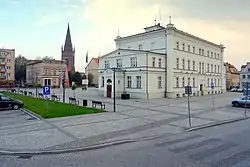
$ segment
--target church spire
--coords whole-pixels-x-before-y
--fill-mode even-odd
[[[68,25],[66,37],[64,48],[64,51],[73,51],[73,48],[71,38],[70,30],[69,24],[69,22]]]

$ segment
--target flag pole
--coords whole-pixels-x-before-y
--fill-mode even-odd
[[[88,77],[88,52],[87,50],[86,57],[86,68],[87,66],[86,70],[85,74],[86,72],[86,78],[87,82],[86,87],[88,91],[88,82],[89,84]]]

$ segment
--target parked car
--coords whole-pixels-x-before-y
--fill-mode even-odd
[[[229,90],[231,91],[229,92],[237,92],[237,88],[233,88]]]
[[[248,107],[250,106],[250,96],[243,96],[243,97],[232,100],[232,106],[235,107],[244,107],[246,103],[247,108]]]
[[[13,99],[2,94],[0,94],[0,108],[3,109],[7,109],[11,108],[16,110],[23,107],[24,105],[24,103],[22,101]]]

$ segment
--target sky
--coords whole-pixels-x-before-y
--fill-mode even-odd
[[[234,64],[238,69],[243,64],[250,60],[250,51],[249,47],[250,41],[250,0],[0,0],[0,18],[1,22],[0,31],[0,47],[16,49],[16,55],[20,54],[30,59],[34,59],[38,57],[50,56],[60,60],[61,54],[61,47],[65,40],[66,35],[67,25],[69,22],[73,44],[76,49],[76,70],[83,71],[86,65],[85,60],[86,53],[88,52],[89,58],[105,54],[114,50],[115,46],[114,40],[118,33],[118,28],[121,36],[125,36],[142,32],[144,27],[153,25],[155,19],[163,25],[167,25],[170,15],[172,18],[172,22],[176,28],[216,43],[225,45],[225,61]]]

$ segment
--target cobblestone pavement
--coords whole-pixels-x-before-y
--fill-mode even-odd
[[[112,112],[113,106],[112,99],[106,99],[99,96],[97,90],[93,89],[87,92],[77,91],[76,96],[83,99],[97,99],[105,103],[109,112],[105,113],[52,119],[33,122],[21,123],[4,127],[0,129],[0,134],[5,134],[4,136],[0,135],[0,148],[5,149],[14,150],[21,149],[28,150],[32,149],[43,150],[73,148],[105,142],[154,136],[167,135],[174,135],[182,133],[186,133],[185,129],[189,128],[187,110],[187,99],[169,99],[141,100],[133,100],[133,99],[124,101],[117,99],[117,112]],[[193,127],[233,119],[244,117],[244,109],[240,108],[232,108],[230,103],[233,98],[241,96],[240,94],[234,93],[227,93],[220,95],[214,95],[215,100],[214,107],[212,105],[212,96],[196,97],[191,98],[191,122]],[[67,90],[67,97],[72,95],[68,95],[73,90]],[[60,89],[55,89],[54,92],[60,92]],[[35,91],[34,89],[30,91]]]

